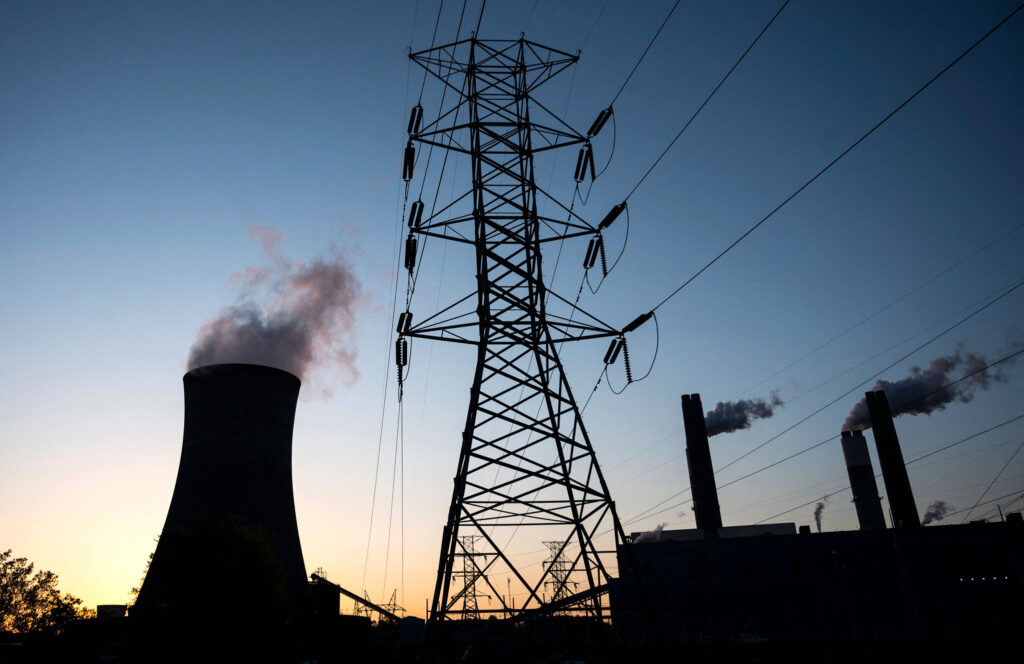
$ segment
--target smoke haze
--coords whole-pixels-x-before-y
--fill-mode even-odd
[[[745,399],[732,402],[718,402],[713,410],[706,413],[705,418],[707,433],[709,437],[751,427],[752,420],[772,417],[775,408],[784,405],[776,392],[772,392],[768,400],[760,399]]]
[[[658,541],[664,528],[668,523],[660,523],[651,531],[642,532],[633,542],[636,543]]]
[[[254,226],[249,228],[249,235],[260,242],[274,264],[272,268],[247,267],[243,273],[233,275],[231,282],[240,284],[240,295],[236,303],[223,309],[216,317],[201,328],[189,354],[187,365],[189,369],[215,363],[248,363],[270,366],[293,373],[305,381],[320,370],[335,367],[342,368],[352,381],[358,377],[355,362],[356,353],[352,343],[356,309],[360,296],[360,283],[354,275],[346,257],[340,254],[306,263],[289,263],[280,254],[280,232],[270,228]]]
[[[918,366],[911,367],[909,377],[893,382],[878,380],[872,391],[885,390],[893,417],[905,414],[916,415],[921,414],[928,415],[956,401],[967,403],[972,400],[976,391],[988,389],[993,382],[1005,382],[1006,378],[998,368],[984,369],[988,363],[985,357],[979,354],[965,351],[961,342],[953,354],[934,359],[926,370]],[[871,426],[866,400],[862,398],[852,409],[843,426],[843,430],[865,429]],[[944,386],[960,377],[966,376],[977,372],[965,380],[949,387]]]
[[[949,513],[952,508],[953,507],[941,500],[935,500],[927,509],[922,519],[922,525],[926,525],[934,521],[942,520],[945,515]]]

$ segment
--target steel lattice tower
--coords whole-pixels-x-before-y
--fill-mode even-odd
[[[537,88],[576,63],[578,57],[525,40],[480,40],[472,38],[410,54],[411,59],[444,84],[444,92],[456,100],[435,119],[422,123],[422,107],[413,108],[403,178],[413,178],[416,143],[470,156],[473,186],[431,215],[418,200],[410,207],[406,268],[414,270],[418,239],[433,237],[474,246],[477,289],[415,325],[408,311],[399,318],[399,365],[407,358],[406,336],[476,345],[477,359],[449,513],[444,527],[431,615],[433,621],[464,617],[468,613],[517,615],[536,610],[558,610],[602,616],[616,546],[624,541],[624,534],[560,360],[557,346],[566,341],[617,336],[621,334],[544,287],[542,245],[567,238],[595,236],[600,230],[535,186],[534,154],[575,144],[589,149],[589,138],[572,129],[533,98]],[[486,609],[459,604],[467,590],[496,598],[499,605]],[[532,534],[533,549],[548,553],[547,561],[537,562],[537,551],[514,550],[512,543]],[[480,571],[457,592],[451,583],[464,567]],[[511,599],[497,590],[488,578],[511,578]],[[539,196],[558,211],[559,219],[538,215]],[[547,313],[549,299],[571,308],[569,317]],[[551,586],[558,603],[541,599],[544,586]],[[598,536],[615,543],[599,549]],[[542,542],[554,540],[560,544],[547,549]]]

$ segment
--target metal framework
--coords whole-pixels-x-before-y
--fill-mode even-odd
[[[567,238],[597,235],[598,229],[535,185],[534,155],[570,145],[590,147],[588,137],[574,130],[533,97],[537,88],[576,63],[578,57],[525,40],[479,40],[474,37],[409,55],[441,84],[454,101],[421,127],[422,108],[413,108],[404,178],[412,179],[415,144],[468,155],[472,166],[472,187],[427,216],[421,201],[412,203],[406,267],[414,270],[417,238],[435,237],[475,247],[477,288],[413,326],[408,310],[399,321],[400,368],[406,356],[406,336],[476,345],[477,359],[449,513],[443,532],[437,578],[432,602],[431,621],[499,614],[515,617],[557,608],[560,612],[606,616],[607,600],[602,594],[612,576],[615,547],[598,548],[599,535],[620,545],[626,539],[558,355],[558,343],[621,334],[544,286],[542,245]],[[546,200],[560,218],[539,215],[537,199]],[[565,316],[547,313],[549,300],[570,308]],[[509,593],[499,592],[490,579],[508,578]],[[578,603],[566,602],[569,588],[580,588]],[[495,599],[484,609],[474,600],[485,595]],[[463,577],[462,589],[452,588],[452,578]],[[538,562],[538,551],[549,556]]]

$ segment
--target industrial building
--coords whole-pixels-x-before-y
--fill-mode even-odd
[[[861,530],[820,534],[791,523],[722,527],[700,395],[683,395],[688,464],[698,528],[634,535],[619,551],[621,577],[612,601],[614,621],[624,638],[635,643],[668,645],[741,658],[736,649],[749,653],[836,657],[901,656],[922,646],[959,653],[1006,639],[1024,615],[1022,573],[1024,566],[1024,524],[1019,513],[1010,514],[1004,522],[921,527],[889,408],[884,392],[867,393],[873,431],[895,527],[886,529],[863,432],[843,432],[842,442]]]

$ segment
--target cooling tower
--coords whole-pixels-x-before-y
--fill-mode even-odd
[[[290,373],[261,365],[223,364],[200,367],[184,374],[185,412],[183,442],[177,478],[166,521],[136,604],[139,614],[206,612],[221,619],[224,614],[284,617],[306,609],[308,590],[294,507],[291,465],[292,431],[300,380]]]

